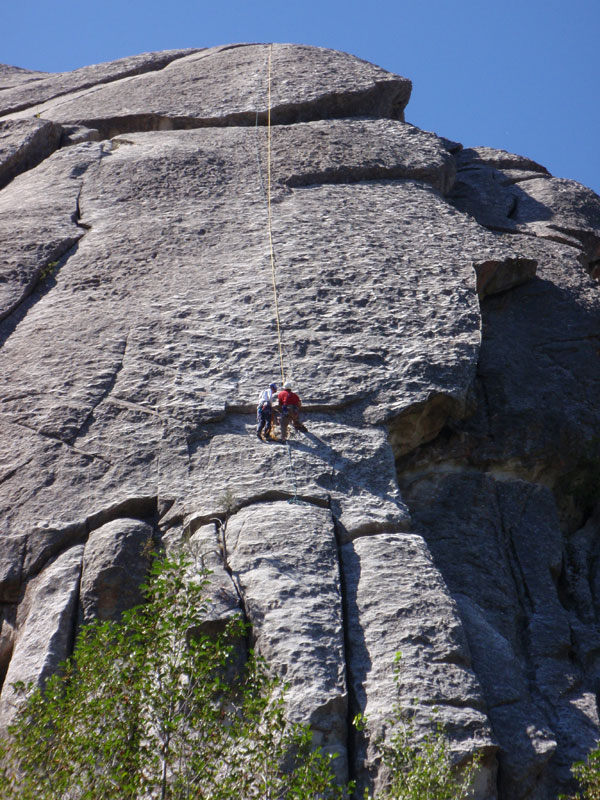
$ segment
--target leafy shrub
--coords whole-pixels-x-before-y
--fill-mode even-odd
[[[42,689],[17,684],[23,702],[7,737],[0,741],[0,800],[209,800],[324,800],[351,796],[354,786],[336,786],[328,757],[313,747],[309,727],[287,722],[284,715],[284,687],[268,677],[264,663],[251,653],[244,670],[237,666],[235,644],[246,632],[242,621],[230,622],[223,634],[210,636],[201,633],[207,607],[204,597],[206,578],[192,573],[185,556],[155,561],[145,592],[146,603],[125,613],[120,622],[96,622],[81,629],[73,655]],[[478,759],[458,776],[452,766],[447,741],[440,726],[422,739],[415,735],[412,711],[407,711],[397,702],[388,721],[395,731],[387,744],[381,743],[382,761],[391,773],[391,783],[379,800],[459,800],[467,796]],[[400,681],[400,654],[396,660],[396,682]],[[359,716],[357,726],[368,724]]]
[[[414,719],[417,703],[407,709],[397,700],[387,723],[393,732],[388,742],[380,742],[382,762],[389,772],[390,780],[387,789],[378,796],[379,800],[461,800],[470,796],[470,790],[481,759],[477,755],[459,773],[453,764],[448,741],[442,725],[432,717],[433,729],[423,736],[417,736]],[[399,694],[401,679],[401,653],[397,653],[395,664],[395,679]],[[359,716],[357,721],[360,728],[368,722]]]
[[[234,641],[245,634],[242,622],[231,622],[222,636],[208,636],[201,633],[206,606],[203,580],[190,575],[188,562],[181,556],[156,562],[145,590],[146,603],[124,614],[120,622],[94,623],[81,629],[73,656],[42,690],[19,685],[24,703],[0,748],[0,795],[3,800],[135,800],[139,798],[184,799],[274,798],[339,797],[343,791],[333,783],[329,759],[312,747],[309,728],[285,722],[281,687],[268,677],[263,663],[251,654],[245,670],[235,670]]]
[[[580,789],[577,794],[569,797],[561,795],[561,800],[600,800],[600,742],[598,742],[596,748],[590,752],[586,760],[575,763],[572,768],[572,773],[580,785]]]

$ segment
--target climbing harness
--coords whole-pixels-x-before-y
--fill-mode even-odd
[[[258,148],[259,112],[257,107],[255,124],[256,136],[256,148],[257,160],[260,182],[267,209],[267,223],[271,271],[276,324],[278,343],[281,383],[285,384],[284,362],[276,276],[276,266],[272,230],[271,189],[272,178],[271,167],[271,79],[272,71],[272,55],[273,45],[270,43],[268,52],[267,73],[267,169],[266,192],[264,183],[259,150]],[[294,497],[289,499],[287,503],[302,505],[306,504],[298,498],[297,487],[297,479],[289,441],[286,441],[290,469],[294,490]]]

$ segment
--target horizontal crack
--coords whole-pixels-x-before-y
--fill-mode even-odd
[[[200,514],[189,519],[185,526],[185,530],[186,534],[192,535],[201,527],[212,522],[216,519],[221,521],[225,520],[226,515],[229,519],[243,509],[253,505],[257,505],[270,502],[298,502],[302,504],[313,505],[322,508],[329,508],[329,497],[317,497],[306,495],[294,495],[294,493],[280,490],[269,490],[246,499],[237,504],[233,510],[227,514],[222,511],[216,511]]]
[[[164,55],[162,59],[158,60],[152,65],[147,64],[131,68],[120,73],[100,79],[91,79],[76,88],[61,90],[43,100],[36,99],[29,102],[21,102],[11,107],[5,108],[0,112],[0,117],[4,117],[10,114],[52,102],[56,98],[83,92],[87,89],[95,90],[128,78],[161,71],[175,61],[201,51],[193,48],[185,52],[174,55]],[[64,77],[70,75],[79,70],[63,73]]]
[[[76,545],[85,543],[92,532],[106,524],[121,519],[130,518],[147,520],[156,518],[157,513],[158,499],[156,495],[142,495],[128,497],[77,521],[58,527],[48,525],[35,528],[29,536],[21,581],[22,583],[35,577],[43,570],[49,560]],[[35,536],[41,534],[45,539],[38,553],[33,553],[31,545],[36,545]]]
[[[328,184],[350,184],[364,181],[407,180],[422,182],[439,189],[441,181],[442,175],[436,175],[435,171],[426,167],[411,169],[399,164],[391,166],[367,166],[345,167],[328,169],[318,172],[294,175],[282,180],[280,184],[293,188],[300,188]]]
[[[85,457],[102,461],[110,466],[114,466],[112,462],[100,455],[88,452],[76,447],[72,443],[57,436],[40,430],[22,421],[17,421],[10,419],[7,415],[0,412],[0,418],[5,417],[7,422],[11,425],[22,428],[42,437],[62,445]]]
[[[128,133],[222,127],[245,127],[285,125],[326,119],[365,118],[385,118],[403,121],[406,86],[392,81],[375,82],[375,88],[337,93],[325,94],[311,101],[273,105],[270,110],[270,118],[267,110],[249,110],[208,117],[160,114],[155,112],[115,115],[107,117],[79,118],[60,122],[64,126],[77,124],[98,130],[101,137],[107,139]],[[52,108],[45,112],[51,116]]]

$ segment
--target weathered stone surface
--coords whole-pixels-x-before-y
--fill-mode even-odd
[[[15,634],[17,605],[3,604],[0,608],[0,691],[12,656]]]
[[[500,786],[504,796],[514,798],[551,795],[559,787],[569,787],[570,765],[592,747],[598,723],[596,706],[587,699],[585,686],[590,684],[584,663],[572,659],[572,625],[577,619],[564,604],[560,581],[564,544],[554,501],[548,489],[521,481],[500,480],[475,472],[469,475],[436,471],[406,477],[405,496],[450,590],[458,596],[473,660],[473,667],[482,685],[494,733],[500,744]]]
[[[2,551],[0,555],[0,603],[7,603],[16,602],[19,598],[22,582],[22,568],[28,539],[24,536],[3,537],[2,547]]]
[[[471,148],[461,148],[456,154],[457,167],[467,169],[485,166],[501,170],[514,170],[538,173],[549,175],[548,170],[538,163],[529,158],[525,157],[502,150],[486,147],[475,147]]]
[[[600,198],[591,190],[572,180],[552,178],[543,167],[528,159],[488,148],[475,148],[461,151],[457,156],[457,179],[451,195],[452,202],[460,209],[474,216],[481,224],[494,230],[529,234],[565,243],[582,250],[583,263],[593,272],[600,257]]]
[[[256,387],[276,374],[272,296],[265,243],[265,211],[256,161],[246,157],[256,149],[256,131],[233,129],[139,134],[110,148],[90,143],[59,153],[18,181],[32,180],[64,158],[96,156],[99,162],[83,175],[79,222],[90,227],[74,253],[55,275],[52,291],[39,295],[3,348],[2,362],[10,392],[2,401],[3,419],[17,426],[26,425],[54,440],[45,457],[74,464],[56,471],[62,499],[49,522],[61,526],[82,518],[81,493],[75,467],[87,454],[96,476],[86,494],[89,511],[121,501],[124,496],[196,496],[214,484],[196,480],[208,468],[202,443],[217,436],[209,451],[217,453],[218,425],[228,406],[244,411],[254,408]],[[455,417],[462,415],[477,361],[479,321],[471,253],[480,258],[504,252],[501,242],[449,208],[430,188],[414,181],[312,186],[280,193],[274,232],[281,259],[279,278],[284,342],[293,364],[292,377],[308,405],[338,408],[361,399],[363,408],[350,424],[361,427],[365,418],[378,423],[441,394],[450,397]],[[236,483],[250,482],[249,497],[260,473],[238,452],[225,454]],[[338,208],[334,264],[330,220],[323,224],[321,208]],[[32,510],[20,503],[10,513],[13,527]],[[36,482],[38,471],[33,463],[13,478],[21,486],[28,469]],[[268,363],[256,373],[256,352],[270,353]],[[443,412],[426,437],[435,435],[449,415]],[[23,352],[37,351],[38,360],[24,364]],[[176,489],[185,475],[191,492]],[[197,508],[204,515],[214,513],[214,504]],[[230,296],[243,298],[231,313]],[[365,147],[373,133],[365,122]],[[198,461],[198,471],[189,476],[189,467]],[[381,519],[393,525],[386,510]],[[314,493],[309,483],[301,492]]]
[[[24,599],[20,605],[17,620],[17,631],[14,637],[13,652],[0,695],[0,726],[6,726],[14,714],[16,697],[12,684],[18,681],[40,684],[57,670],[59,664],[70,654],[74,629],[73,625],[79,585],[83,547],[79,546],[70,549],[60,556],[27,586]]]
[[[357,760],[354,773],[361,776],[360,789],[367,783],[379,791],[386,776],[377,774],[377,738],[391,734],[391,707],[396,700],[409,712],[418,698],[415,723],[420,734],[432,725],[432,716],[445,725],[451,737],[453,753],[458,761],[463,761],[475,752],[486,752],[478,780],[477,797],[489,797],[495,793],[495,744],[487,722],[485,705],[479,684],[471,668],[469,649],[456,607],[421,537],[407,534],[382,534],[359,539],[342,547],[348,650],[348,673],[354,712],[363,711],[368,719],[366,741],[359,735],[354,748]],[[398,682],[394,676],[394,661],[397,653],[401,653]]]
[[[6,88],[0,92],[0,116],[36,105],[59,96],[120,80],[149,71],[160,70],[173,61],[195,51],[189,49],[140,54],[107,63],[87,66],[70,72],[49,74],[41,73],[27,73],[27,81],[23,80],[24,76],[20,73],[11,72],[16,68],[9,67],[8,80],[3,81],[3,86],[19,78],[19,85],[13,88]]]
[[[544,785],[546,764],[556,751],[557,742],[544,716],[528,696],[528,681],[525,667],[515,654],[512,645],[486,619],[482,609],[467,597],[456,595],[477,674],[484,688],[489,717],[500,745],[502,786],[505,796],[526,797],[540,795],[539,784]]]
[[[457,595],[477,675],[483,687],[494,732],[500,744],[500,791],[502,797],[553,797],[570,788],[569,765],[586,754],[597,735],[597,710],[593,701],[598,641],[594,595],[594,533],[598,525],[594,519],[568,540],[562,531],[573,531],[586,520],[598,497],[597,469],[598,391],[600,384],[598,288],[581,267],[574,248],[538,240],[531,254],[537,253],[538,275],[533,281],[505,295],[487,298],[482,305],[483,339],[478,368],[479,402],[477,414],[428,447],[400,462],[402,495],[416,519],[451,590]],[[553,488],[558,506],[550,494],[540,483]]]
[[[144,521],[131,519],[119,519],[102,526],[92,532],[88,539],[84,550],[80,594],[81,620],[84,625],[97,618],[102,620],[119,619],[122,612],[143,601],[139,586],[145,580],[150,563],[150,555],[152,548],[153,527]]]
[[[539,178],[530,180],[521,187],[524,192],[523,196],[519,196],[512,216],[520,231],[533,232],[540,236],[581,246],[587,260],[594,262],[600,260],[600,198],[591,190],[575,181],[556,178]]]
[[[59,147],[62,131],[61,126],[49,121],[32,118],[16,120],[0,120],[0,189],[4,186],[18,174],[34,167],[47,157]]]
[[[503,260],[491,259],[474,265],[477,277],[477,289],[480,299],[488,295],[494,294],[505,291],[528,281],[535,276],[537,269],[537,261],[533,259],[509,257]]]
[[[21,87],[27,83],[49,77],[49,73],[35,71],[4,64],[0,64],[0,90],[10,89],[14,87]]]
[[[347,692],[344,664],[344,643],[341,591],[336,542],[330,510],[280,502],[256,505],[242,510],[229,519],[225,536],[227,564],[239,589],[247,616],[252,625],[257,648],[278,675],[289,685],[287,701],[292,719],[309,721],[317,742],[327,751],[339,754],[333,764],[340,778],[347,774]]]
[[[178,552],[182,549],[191,562],[189,568],[192,574],[203,575],[206,569],[210,573],[204,577],[206,581],[206,593],[204,599],[206,603],[206,611],[202,625],[202,630],[207,633],[222,632],[228,623],[243,614],[243,610],[238,589],[226,567],[224,556],[223,530],[217,518],[211,523],[198,528],[192,535],[186,536],[180,526],[170,529],[163,540],[168,552]]]
[[[334,126],[329,122],[318,121],[299,125],[278,127],[272,137],[272,169],[278,183],[291,186],[304,186],[322,183],[346,183],[363,180],[407,178],[426,182],[445,194],[451,189],[455,175],[455,162],[438,137],[406,123],[382,119],[369,121],[348,119]]]
[[[288,447],[258,441],[254,432],[257,392],[280,375],[267,220],[267,45],[244,45],[146,56],[54,77],[0,72],[23,91],[0,90],[6,108],[27,105],[4,121],[4,130],[26,131],[50,121],[64,128],[59,150],[0,190],[0,235],[3,239],[0,338],[0,602],[2,606],[0,669],[17,674],[26,629],[37,630],[39,654],[49,649],[50,635],[29,616],[34,588],[77,545],[96,553],[82,584],[86,614],[105,605],[96,591],[103,574],[134,573],[142,563],[115,532],[125,519],[151,520],[168,549],[184,541],[212,571],[206,629],[217,630],[244,607],[261,651],[292,683],[290,706],[295,718],[309,720],[326,746],[347,753],[348,725],[345,673],[348,669],[355,703],[379,723],[393,701],[392,656],[405,650],[408,693],[439,704],[458,758],[482,748],[485,758],[476,795],[487,800],[553,800],[569,787],[569,766],[597,736],[595,693],[599,678],[597,546],[600,298],[594,275],[599,201],[574,182],[557,181],[532,160],[487,148],[467,149],[402,122],[411,82],[344,54],[293,45],[274,45],[272,52],[271,217],[285,375],[302,397],[308,433],[293,435]],[[71,632],[78,612],[66,601],[62,627]],[[382,782],[372,747],[367,754],[373,782]],[[227,505],[230,515],[224,542],[222,523]],[[369,669],[364,686],[355,673]],[[310,505],[287,504],[295,495]],[[494,781],[496,743],[500,768]]]
[[[341,538],[346,539],[378,530],[406,528],[409,523],[408,513],[399,495],[394,477],[393,454],[382,428],[365,430],[356,424],[345,424],[344,415],[340,414],[336,424],[327,415],[312,413],[309,418],[310,430],[305,436],[295,436],[290,442],[291,453],[277,444],[266,445],[257,441],[251,445],[252,462],[249,470],[247,440],[249,429],[248,421],[240,415],[230,419],[228,426],[220,425],[220,432],[199,443],[190,461],[189,488],[182,507],[172,510],[183,514],[186,525],[193,529],[206,520],[207,511],[213,514],[219,509],[220,499],[230,490],[236,507],[261,500],[291,497],[297,492],[300,496],[325,507],[331,501],[338,523]],[[226,462],[229,468],[224,473],[218,465]],[[164,491],[175,493],[176,487],[165,487]]]
[[[477,371],[477,413],[460,426],[460,436],[440,439],[436,452],[415,453],[415,465],[427,460],[463,462],[493,471],[543,483],[569,495],[585,474],[592,474],[597,453],[596,432],[600,423],[600,410],[596,401],[600,387],[600,360],[597,355],[600,338],[600,301],[597,286],[580,265],[574,248],[541,240],[530,240],[531,255],[539,262],[536,278],[506,294],[486,298],[482,304],[483,336]],[[559,506],[564,523],[573,531],[582,524],[581,513],[589,513],[592,507],[576,509],[563,504]]]
[[[3,241],[10,244],[3,251],[0,263],[0,320],[10,315],[33,290],[40,278],[50,279],[61,258],[74,246],[85,232],[78,224],[78,200],[82,184],[82,176],[91,164],[97,162],[101,154],[100,145],[81,145],[80,147],[59,152],[36,169],[11,183],[0,195],[0,235]]]
[[[105,137],[133,131],[197,127],[201,125],[232,124],[254,125],[257,112],[262,123],[266,122],[269,45],[239,45],[214,48],[179,58],[160,72],[150,73],[120,82],[33,107],[29,111],[60,122],[80,122],[100,129]],[[403,112],[410,96],[411,82],[352,56],[334,51],[300,45],[274,44],[272,50],[271,121],[275,124],[335,117],[366,116],[403,119]],[[227,76],[227,80],[215,80],[215,75]]]
[[[501,471],[509,461],[517,474],[557,487],[559,476],[585,469],[597,456],[598,443],[594,441],[600,424],[600,410],[597,399],[600,388],[600,360],[598,356],[600,337],[600,301],[597,285],[580,266],[573,248],[539,240],[536,244],[539,265],[536,279],[505,296],[487,298],[483,307],[483,338],[478,371],[485,396],[486,413],[478,447],[480,457],[497,461]],[[564,518],[577,512],[564,506],[560,510]],[[579,526],[582,519],[575,519],[573,525]]]

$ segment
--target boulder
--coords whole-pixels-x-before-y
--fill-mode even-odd
[[[309,722],[314,734],[314,741],[327,752],[337,756],[333,764],[338,778],[347,779],[347,732],[348,700],[344,662],[344,639],[341,589],[336,540],[330,511],[306,504],[277,502],[253,505],[236,513],[228,520],[225,533],[226,563],[238,588],[245,613],[251,625],[256,647],[278,677],[287,684],[286,701],[292,720]]]
[[[124,611],[142,602],[143,598],[139,587],[146,579],[153,547],[153,527],[144,521],[132,519],[119,519],[101,526],[92,532],[88,538],[84,550],[80,594],[81,620],[84,625],[96,619],[105,620],[118,620]]]
[[[74,615],[77,604],[83,547],[78,546],[68,550],[47,566],[42,573],[28,584],[17,614],[16,631],[12,635],[12,653],[1,689],[0,702],[0,728],[5,728],[10,722],[18,708],[19,696],[13,686],[17,681],[26,684],[42,685],[71,653],[74,634]],[[4,621],[1,632],[6,636]]]

